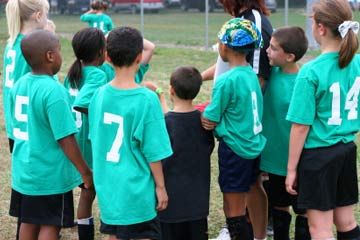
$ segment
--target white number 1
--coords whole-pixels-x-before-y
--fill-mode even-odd
[[[260,120],[259,117],[258,109],[257,98],[256,92],[252,91],[254,92],[251,92],[252,102],[253,118],[254,122],[253,127],[253,131],[255,135],[259,134],[262,130],[262,125]]]
[[[76,126],[78,129],[81,128],[82,124],[82,117],[81,112],[79,112],[75,110],[72,107],[72,111],[75,115],[75,118]],[[74,97],[76,97],[78,94],[78,89],[76,89],[70,88],[69,91],[70,95]]]
[[[119,124],[119,126],[114,140],[112,146],[110,150],[107,154],[106,159],[107,161],[114,162],[116,163],[120,161],[120,154],[119,152],[122,144],[123,138],[123,117],[113,114],[104,112],[104,124],[110,124],[115,123]]]
[[[357,112],[358,104],[358,99],[360,88],[360,77],[357,77],[354,83],[350,89],[346,96],[345,106],[345,110],[348,110],[347,119],[350,120],[354,120],[358,118],[358,110]],[[332,114],[330,118],[328,120],[328,124],[331,125],[341,125],[342,121],[342,119],[340,115],[341,111],[340,106],[341,99],[340,92],[340,82],[336,82],[331,85],[329,90],[333,94],[332,101]]]

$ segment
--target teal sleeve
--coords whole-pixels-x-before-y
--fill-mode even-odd
[[[89,22],[94,21],[94,17],[93,14],[83,13],[85,14],[83,14],[80,16],[80,20],[84,22]]]
[[[60,89],[54,89],[51,94],[49,94],[46,104],[46,111],[50,126],[54,136],[55,140],[58,140],[78,132],[72,113],[70,105],[68,101],[67,102],[68,96]]]
[[[89,105],[92,98],[94,94],[97,89],[107,83],[106,76],[104,72],[100,71],[94,74],[93,74],[91,79],[87,80],[83,87],[80,90],[76,98],[75,99],[73,106],[76,107],[84,108],[88,108]]]
[[[154,162],[159,161],[172,155],[172,152],[170,140],[167,131],[164,116],[158,99],[155,95],[150,99],[151,101],[147,108],[147,113],[145,122],[139,139],[140,141],[140,147],[143,154],[148,162]]]
[[[144,77],[146,73],[149,69],[150,68],[149,64],[140,64],[139,69],[135,77],[135,82],[139,84],[142,82]]]
[[[316,87],[314,81],[310,80],[308,76],[299,74],[296,80],[294,89],[286,119],[287,120],[295,123],[307,125],[312,125],[314,121],[316,113],[316,95],[315,97]]]
[[[204,112],[204,117],[212,121],[217,123],[220,122],[221,118],[222,115],[229,103],[230,99],[230,92],[226,90],[226,88],[225,79],[218,79],[213,89],[211,102],[210,103],[206,108]]]

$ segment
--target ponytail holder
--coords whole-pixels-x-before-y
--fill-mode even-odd
[[[359,22],[355,21],[344,21],[343,23],[339,25],[338,30],[342,38],[344,38],[348,32],[350,30],[351,30],[356,34],[358,34],[359,30]]]

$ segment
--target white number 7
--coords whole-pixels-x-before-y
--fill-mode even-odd
[[[120,161],[120,154],[119,152],[122,144],[123,138],[123,117],[113,114],[104,112],[104,123],[107,124],[117,123],[119,126],[114,140],[112,146],[110,150],[107,154],[106,159],[107,161],[114,162],[116,163]]]

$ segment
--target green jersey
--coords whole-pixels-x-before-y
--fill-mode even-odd
[[[20,45],[24,35],[19,34],[13,44],[7,44],[4,52],[3,67],[3,100],[5,123],[6,133],[8,137],[13,139],[9,124],[11,120],[9,104],[9,94],[10,90],[20,77],[31,71],[30,67],[27,63],[22,53]]]
[[[87,108],[93,95],[98,88],[106,84],[106,77],[104,73],[95,66],[86,66],[82,68],[82,78],[80,82],[78,89],[71,88],[69,80],[66,78],[64,82],[64,86],[68,89],[71,97],[71,104],[74,106],[78,106],[83,108]],[[77,126],[79,130],[78,134],[76,134],[76,138],[83,156],[87,163],[90,168],[92,168],[92,154],[91,145],[90,141],[88,137],[89,133],[89,127],[87,114],[82,113],[77,111],[73,109],[73,115],[76,121]]]
[[[238,66],[219,76],[213,89],[211,102],[206,108],[203,116],[211,121],[218,123],[215,129],[215,136],[224,140],[227,145],[238,155],[243,158],[249,159],[253,159],[259,156],[264,147],[266,140],[261,133],[262,129],[261,121],[263,109],[263,101],[261,89],[256,75],[250,66]]]
[[[101,219],[104,223],[114,225],[127,225],[139,223],[153,219],[156,215],[156,204],[155,185],[149,163],[158,161],[170,156],[172,152],[163,114],[159,101],[155,93],[143,87],[125,90],[113,88],[109,83],[101,88],[94,96],[89,107],[90,136],[93,150],[93,166],[94,182],[97,193],[101,215]]]
[[[106,34],[111,31],[114,27],[113,23],[110,17],[106,14],[102,13],[98,14],[93,14],[95,13],[89,14],[86,13],[82,15],[81,14],[80,19],[81,21],[86,22],[89,24],[89,27],[97,28],[101,30],[104,34]]]
[[[45,75],[35,75],[28,73],[19,80],[14,86],[10,93],[10,99],[11,127],[15,141],[14,149],[12,155],[12,188],[23,194],[30,195],[45,195],[58,194],[70,191],[81,183],[81,179],[72,163],[66,156],[60,146],[58,140],[78,132],[71,113],[68,95],[65,88],[57,81],[53,77]]]
[[[267,142],[261,156],[261,160],[260,169],[263,171],[282,176],[286,176],[287,172],[288,152],[291,123],[286,120],[286,115],[288,111],[297,73],[293,73],[291,74],[282,72],[281,68],[277,67],[273,67],[271,73],[267,88],[264,97],[263,131],[263,135],[267,138]]]
[[[358,106],[358,99],[360,87],[360,57],[357,53],[351,62],[347,67],[340,69],[338,65],[339,54],[336,52],[322,54],[302,67],[297,77],[287,117],[290,122],[311,126],[305,142],[305,148],[310,148],[325,147],[333,145],[339,142],[347,143],[353,141],[359,129]]]
[[[109,82],[114,79],[115,75],[115,70],[111,64],[106,62],[103,65],[99,66],[100,69],[105,72],[105,73],[107,77],[107,82]],[[143,81],[144,76],[148,70],[149,68],[149,64],[140,64],[138,71],[135,77],[135,82],[139,84]]]

